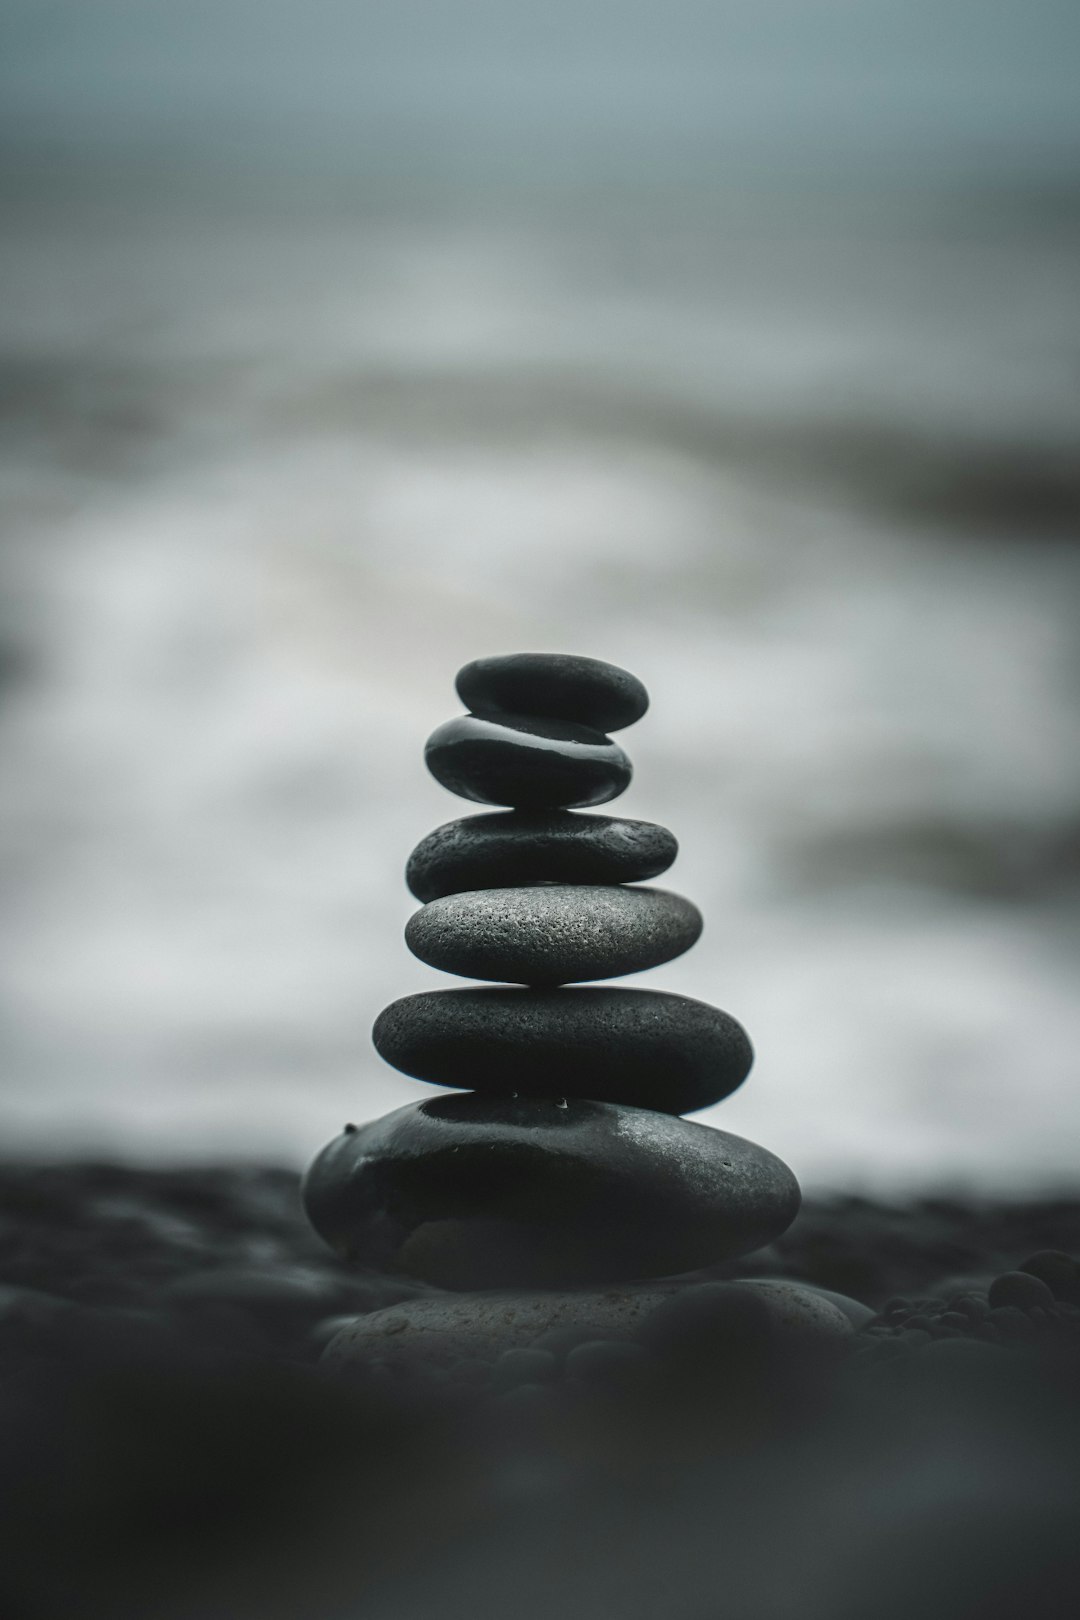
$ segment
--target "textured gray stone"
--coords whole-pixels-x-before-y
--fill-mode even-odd
[[[596,884],[631,883],[655,877],[672,865],[677,853],[677,840],[666,828],[647,822],[597,815],[585,815],[556,810],[547,812],[499,812],[461,818],[434,829],[414,848],[405,870],[408,887],[417,899],[426,903],[452,893],[541,882]]]
[[[788,1167],[768,1151],[742,1138],[651,1111],[576,1099],[562,1102],[465,1094],[436,1098],[410,1105],[336,1139],[318,1156],[304,1179],[303,1198],[310,1221],[322,1238],[346,1259],[457,1290],[514,1286],[556,1288],[670,1275],[747,1253],[773,1240],[792,1222],[800,1201],[798,1185]]]
[[[643,970],[671,960],[689,949],[700,936],[703,923],[697,908],[680,896],[661,889],[582,885],[545,885],[464,892],[432,901],[410,917],[404,935],[411,951],[431,967],[473,978],[542,986],[608,978]]]
[[[700,1001],[666,992],[618,987],[575,987],[554,989],[472,988],[418,993],[393,1002],[377,1017],[372,1034],[381,1057],[407,1074],[432,1083],[485,1092],[547,1097],[586,1097],[677,1114],[691,1112],[724,1099],[745,1079],[754,1058],[746,1032],[729,1014]]]
[[[708,1281],[673,1291],[641,1325],[640,1339],[673,1365],[695,1366],[699,1372],[731,1356],[752,1359],[780,1340],[842,1339],[854,1330],[848,1315],[836,1304],[822,1297],[820,1293],[783,1278],[758,1280]]]
[[[556,1327],[608,1338],[630,1338],[650,1312],[679,1285],[674,1282],[616,1284],[602,1289],[525,1291],[520,1289],[466,1293],[439,1293],[362,1316],[343,1324],[324,1352],[323,1365],[345,1371],[351,1361],[419,1356],[437,1362],[453,1363],[471,1357],[492,1361],[507,1350],[529,1346]]]
[[[747,1290],[769,1308],[772,1326],[808,1338],[846,1337],[875,1316],[871,1308],[850,1297],[800,1281],[785,1278],[733,1279],[730,1287]]]
[[[849,1296],[803,1281],[796,1284],[783,1279],[783,1287],[797,1287],[801,1290],[818,1296],[843,1312],[853,1329],[857,1331],[874,1318],[876,1312],[869,1306]],[[767,1279],[772,1286],[779,1286],[781,1280]]]
[[[647,691],[637,677],[614,665],[584,656],[543,653],[521,653],[477,659],[460,669],[455,687],[464,705],[474,714],[489,716],[505,712],[576,721],[604,732],[620,729],[638,720],[647,710],[649,701]]]
[[[600,732],[574,722],[506,715],[496,720],[466,716],[455,718],[436,729],[426,744],[425,759],[430,771],[443,786],[462,797],[480,802],[534,810],[596,805],[618,797],[630,783],[633,766],[620,747]]]
[[[434,1294],[360,1317],[343,1324],[324,1352],[323,1366],[347,1376],[350,1366],[402,1357],[449,1365],[470,1357],[489,1362],[509,1350],[528,1347],[555,1330],[566,1330],[568,1340],[578,1336],[617,1340],[634,1339],[656,1307],[679,1292],[683,1285],[675,1279],[594,1289]],[[802,1340],[843,1339],[854,1331],[848,1317],[816,1291],[800,1284],[772,1280],[738,1282],[729,1286],[759,1295],[777,1326]]]

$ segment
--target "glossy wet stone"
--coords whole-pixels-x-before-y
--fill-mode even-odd
[[[645,687],[634,675],[612,664],[584,656],[536,653],[526,653],[477,659],[460,669],[454,685],[463,703],[473,714],[496,717],[502,712],[576,721],[606,733],[635,723],[647,711],[649,700]]]
[[[667,992],[615,987],[576,987],[550,990],[506,988],[457,989],[419,993],[392,1002],[376,1020],[372,1037],[383,1059],[408,1074],[429,1082],[479,1091],[531,1096],[586,1097],[679,1115],[705,1107],[734,1092],[749,1071],[754,1056],[746,1032],[730,1015],[705,1003]]]
[[[561,1287],[668,1275],[746,1253],[771,1241],[789,1225],[799,1207],[799,1188],[790,1170],[772,1154],[741,1138],[658,1113],[574,1098],[561,1102],[471,1094],[431,1099],[402,1109],[336,1139],[317,1158],[305,1178],[303,1196],[309,1219],[322,1238],[347,1259],[452,1289]]]
[[[648,822],[555,810],[544,812],[501,812],[467,817],[444,824],[426,836],[413,850],[406,868],[406,883],[416,898],[424,903],[462,891],[505,887],[542,882],[594,884],[630,883],[655,877],[671,867],[678,851],[676,838],[665,828]]]
[[[619,746],[597,730],[567,721],[505,716],[497,721],[466,715],[444,723],[430,736],[424,752],[428,769],[444,787],[460,796],[480,802],[533,810],[589,806],[605,802],[621,794],[631,781],[632,765]]]
[[[703,926],[700,912],[687,900],[666,890],[584,885],[545,885],[466,892],[434,900],[412,915],[404,935],[411,951],[429,966],[468,977],[529,985],[548,986],[620,976],[661,964],[687,951],[699,937]]]

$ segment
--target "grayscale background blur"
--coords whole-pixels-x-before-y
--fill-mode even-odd
[[[637,778],[615,811],[668,823],[683,846],[669,883],[703,907],[707,934],[688,957],[639,979],[723,1004],[749,1027],[759,1058],[744,1091],[706,1116],[779,1151],[811,1187],[1004,1189],[1075,1181],[1080,1140],[1080,751],[1077,746],[1080,454],[1080,7],[1061,0],[0,0],[3,260],[2,978],[2,1152],[165,1159],[261,1156],[298,1165],[337,1128],[428,1094],[378,1061],[368,1028],[388,999],[443,982],[406,953],[404,859],[429,827],[470,811],[425,775],[422,742],[457,706],[451,678],[469,657],[512,650],[575,650],[626,664],[650,687],[654,707],[624,740]]]

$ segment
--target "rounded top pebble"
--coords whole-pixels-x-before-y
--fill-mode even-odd
[[[575,721],[606,733],[629,726],[644,715],[650,702],[645,687],[635,676],[617,666],[585,656],[551,653],[519,653],[477,659],[462,667],[455,680],[457,693],[470,712],[483,718],[509,713]]]

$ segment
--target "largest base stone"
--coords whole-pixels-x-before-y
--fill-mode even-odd
[[[554,1100],[463,1094],[428,1099],[346,1132],[322,1150],[304,1180],[303,1197],[311,1225],[345,1258],[456,1290],[508,1287],[555,1288],[671,1275],[751,1252],[784,1232],[798,1210],[801,1195],[793,1173],[769,1151],[734,1135],[652,1111],[580,1099]]]
[[[492,1360],[506,1350],[526,1346],[555,1329],[601,1339],[635,1338],[657,1307],[685,1290],[685,1284],[674,1279],[589,1290],[528,1292],[520,1290],[426,1296],[359,1317],[342,1328],[326,1348],[322,1365],[344,1376],[376,1361],[420,1360],[448,1366],[465,1359]],[[842,1340],[856,1329],[848,1307],[869,1319],[869,1309],[803,1284],[776,1278],[725,1283],[734,1304],[751,1296],[763,1306],[769,1325],[777,1332],[802,1341]]]

